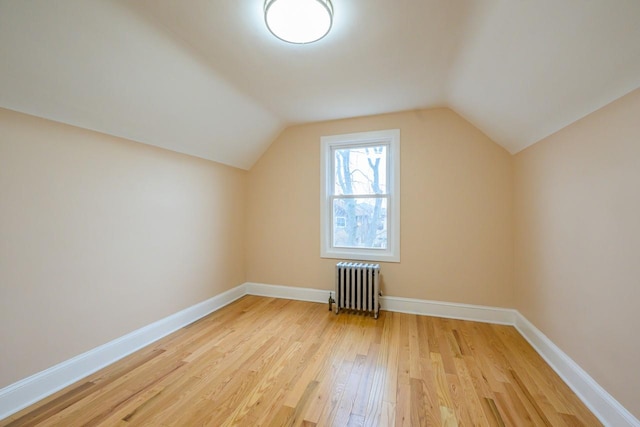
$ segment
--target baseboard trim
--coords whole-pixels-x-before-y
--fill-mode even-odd
[[[519,332],[557,373],[604,425],[620,427],[640,427],[640,421],[624,407],[602,387],[583,369],[518,311],[514,325]]]
[[[194,305],[93,349],[10,385],[0,390],[0,420],[5,418],[38,401],[152,343],[189,324],[223,307],[240,298],[246,294],[246,286],[242,284],[202,302]]]
[[[329,295],[332,290],[321,290],[317,289],[265,284],[252,282],[245,283],[246,289],[246,293],[251,295],[287,299],[305,301],[309,302],[328,303]]]
[[[516,311],[511,309],[474,305],[453,303],[397,297],[383,296],[381,300],[381,308],[384,310],[404,313],[424,315],[456,319],[477,321],[481,322],[513,325],[515,321]],[[327,303],[329,295],[334,290],[322,290],[316,289],[248,282],[246,282],[247,294],[252,295],[323,303]]]
[[[475,321],[486,323],[513,325],[515,320],[516,311],[512,309],[456,303],[454,303],[387,296],[381,297],[381,308],[385,310],[403,313],[423,315],[446,318]]]

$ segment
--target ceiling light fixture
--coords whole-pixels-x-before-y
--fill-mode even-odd
[[[264,7],[265,23],[273,35],[286,42],[299,44],[310,43],[320,40],[328,33],[331,28],[333,19],[333,8],[331,0],[265,0]]]

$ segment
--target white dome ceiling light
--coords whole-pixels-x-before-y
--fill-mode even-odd
[[[264,9],[266,27],[278,38],[289,43],[303,44],[315,42],[323,38],[331,29],[333,18],[333,8],[331,0],[265,0]]]

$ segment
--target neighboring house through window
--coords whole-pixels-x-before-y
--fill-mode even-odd
[[[400,131],[396,129],[342,135],[326,136],[321,139],[321,256],[327,258],[355,259],[355,260],[400,262]]]

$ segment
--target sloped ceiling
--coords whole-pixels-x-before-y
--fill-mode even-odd
[[[336,18],[330,35],[311,45],[289,45],[271,36],[262,19],[263,0],[0,0],[0,106],[243,168],[249,169],[283,127],[292,124],[438,106],[451,107],[513,154],[640,86],[640,2],[636,0],[455,0],[333,0]]]

